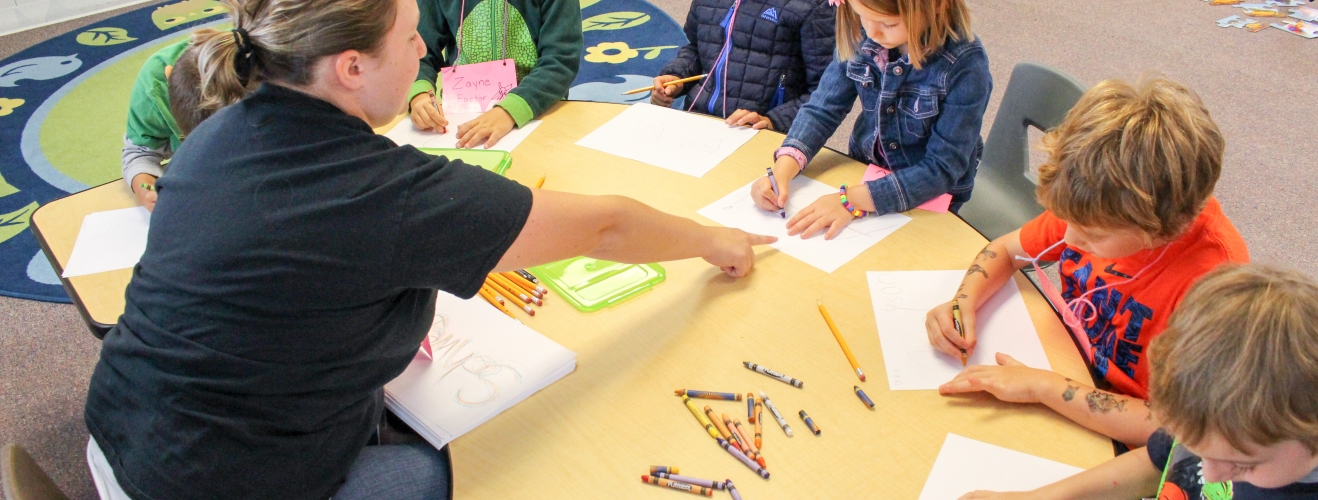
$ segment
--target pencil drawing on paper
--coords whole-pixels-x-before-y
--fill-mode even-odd
[[[497,401],[501,393],[500,382],[520,382],[522,377],[520,372],[514,367],[502,363],[494,357],[482,354],[466,348],[471,344],[472,339],[458,339],[449,332],[450,319],[442,314],[437,314],[429,333],[434,361],[438,363],[442,374],[436,378],[434,385],[438,386],[452,375],[461,377],[460,383],[453,396],[455,402],[463,406],[478,407]]]

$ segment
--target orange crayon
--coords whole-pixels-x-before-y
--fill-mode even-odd
[[[729,430],[715,414],[710,406],[705,406],[704,409],[705,413],[723,438],[725,440],[731,443],[740,450],[742,449],[734,442],[732,434]]]
[[[754,434],[754,441],[757,449],[762,449],[762,425],[763,421],[762,418],[763,404],[761,400],[756,400],[755,405]]]
[[[749,451],[748,455],[763,467],[767,467],[764,459],[757,446],[755,446],[750,438],[750,436],[743,427],[738,419],[733,418],[733,424]]]

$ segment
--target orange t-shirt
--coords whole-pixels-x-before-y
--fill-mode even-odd
[[[1038,254],[1063,239],[1068,224],[1048,211],[1024,225],[1019,233],[1023,251],[1044,261],[1059,262],[1063,298],[1070,301],[1095,288],[1114,283],[1119,283],[1091,294],[1088,298],[1096,310],[1082,309],[1078,315],[1092,345],[1094,367],[1118,392],[1147,399],[1148,377],[1147,349],[1152,339],[1163,332],[1171,313],[1198,278],[1226,262],[1249,262],[1246,243],[1223,213],[1217,200],[1210,197],[1205,207],[1185,233],[1170,243],[1163,258],[1133,281],[1127,281],[1160,256],[1165,247],[1150,249],[1119,259],[1096,258],[1081,249],[1064,243],[1043,256]]]

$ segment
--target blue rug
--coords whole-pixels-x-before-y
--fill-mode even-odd
[[[213,0],[188,0],[129,12],[53,38],[0,61],[0,295],[53,302],[70,302],[59,281],[28,228],[31,214],[40,204],[120,178],[120,157],[129,95],[138,71],[149,55],[200,27],[224,23],[228,17],[222,4]],[[624,97],[621,92],[649,85],[653,77],[686,41],[679,25],[661,10],[642,0],[581,0],[585,48],[581,69],[570,90],[569,99],[611,102],[636,102],[648,99],[648,92]]]

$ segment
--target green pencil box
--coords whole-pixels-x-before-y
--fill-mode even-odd
[[[437,156],[445,156],[452,160],[459,160],[471,165],[479,166],[502,176],[506,176],[506,172],[512,167],[512,155],[505,151],[480,150],[474,149],[418,148],[421,152]]]
[[[581,312],[591,312],[612,306],[641,294],[665,280],[667,272],[658,264],[625,264],[585,257],[578,257],[539,266],[529,269],[542,283]]]

